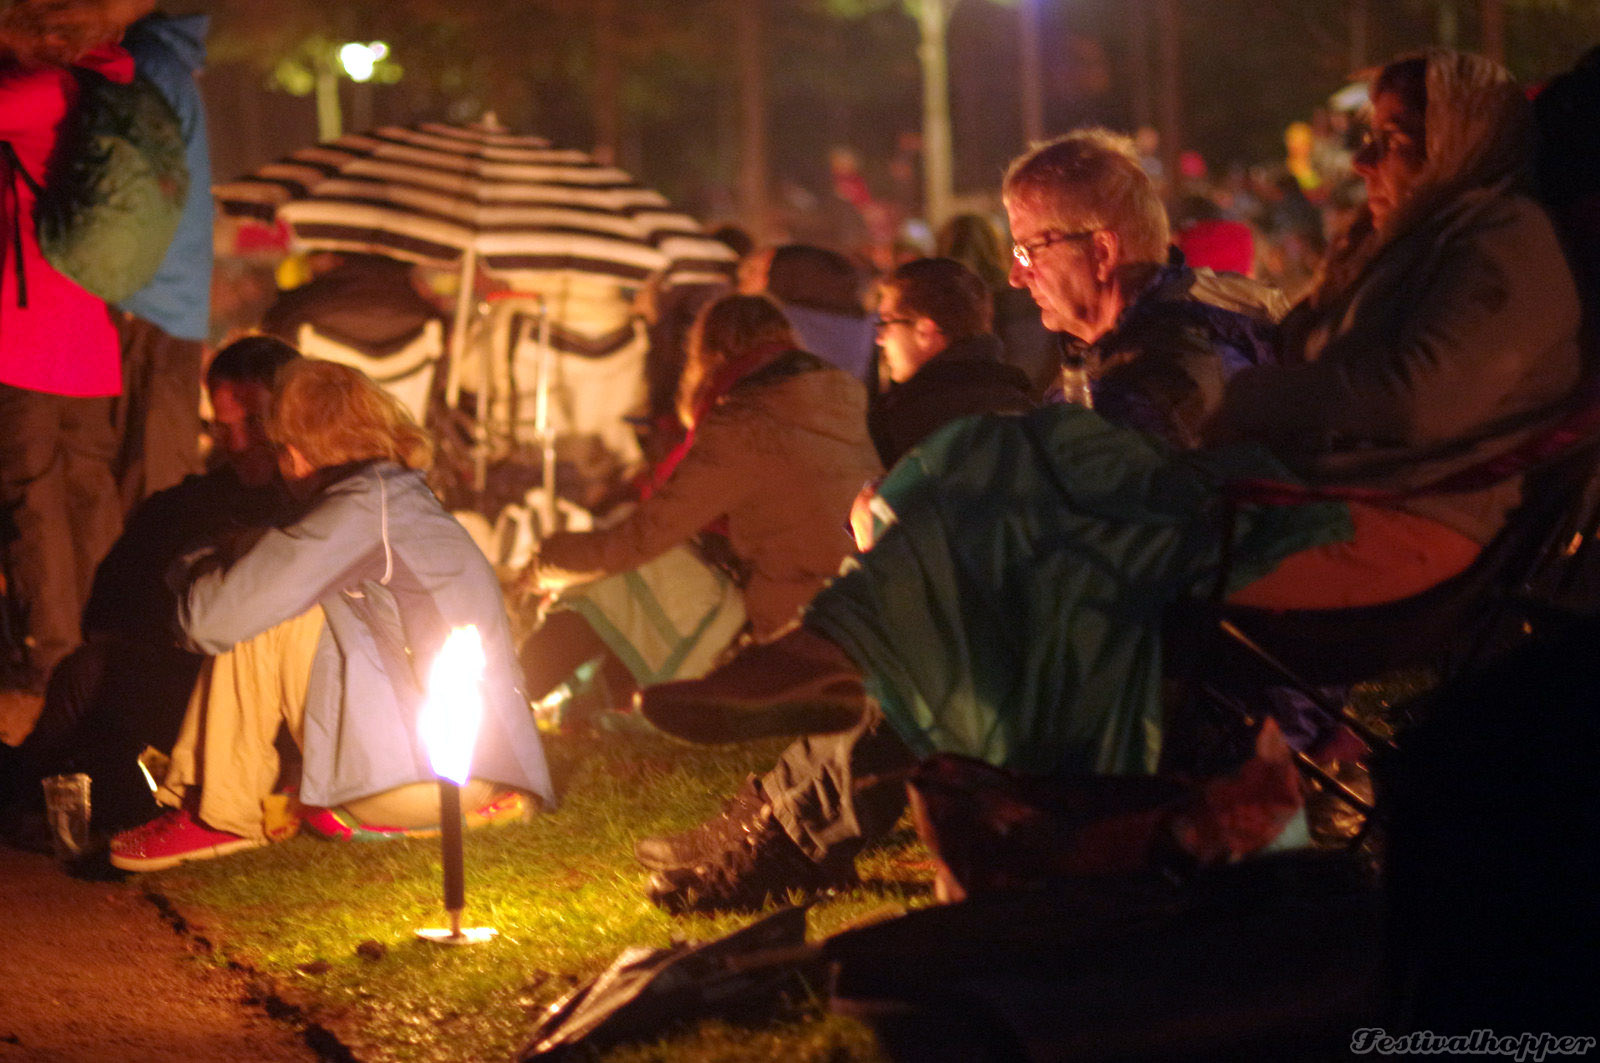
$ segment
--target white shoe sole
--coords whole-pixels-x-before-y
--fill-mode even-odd
[[[109,858],[112,865],[123,870],[141,872],[165,870],[184,862],[212,859],[267,845],[267,839],[240,838],[235,840],[192,850],[183,853],[154,857],[138,857],[112,853]]]

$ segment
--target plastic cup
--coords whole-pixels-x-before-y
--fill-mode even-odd
[[[42,780],[46,806],[46,815],[55,856],[63,861],[75,858],[87,849],[89,842],[91,777],[83,773],[49,776]]]

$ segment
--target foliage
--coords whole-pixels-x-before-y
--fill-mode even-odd
[[[698,751],[658,738],[610,735],[602,738],[556,738],[547,743],[564,800],[560,809],[531,822],[467,834],[467,922],[494,926],[500,935],[491,945],[445,950],[415,941],[415,928],[440,924],[438,842],[422,839],[367,843],[332,843],[306,837],[213,862],[187,865],[146,879],[209,939],[220,944],[219,958],[244,964],[279,985],[279,995],[297,1002],[311,1019],[334,1031],[364,1061],[499,1060],[523,1044],[542,1009],[603,968],[626,946],[662,947],[678,937],[707,941],[746,923],[740,915],[672,919],[646,902],[639,889],[644,874],[630,859],[635,837],[689,826],[715,810],[719,798],[732,793],[746,771],[769,765],[777,750],[772,744],[733,751]],[[620,1050],[608,1058],[629,1061],[750,1059],[750,1044],[765,1045],[761,1057],[839,1062],[876,1059],[871,1034],[850,1022],[824,1016],[814,1004],[770,1028],[750,1032],[711,1022],[654,1045]],[[904,836],[862,860],[867,886],[819,906],[810,913],[813,936],[829,933],[870,912],[927,902],[929,872],[924,853]]]
[[[740,151],[733,10],[742,0],[677,0],[672,5],[625,0],[339,0],[175,0],[214,13],[213,63],[246,65],[303,89],[310,63],[332,41],[386,39],[406,79],[384,92],[405,118],[468,121],[492,107],[510,127],[582,149],[595,145],[603,46],[615,60],[621,165],[693,211],[714,216],[726,210]],[[921,105],[914,0],[763,0],[770,163],[776,182],[801,195],[826,195],[828,150],[837,144],[855,147],[876,194],[895,193],[890,164],[920,129]],[[1187,141],[1218,167],[1230,161],[1271,162],[1280,156],[1283,126],[1307,116],[1351,74],[1352,0],[1184,0],[1181,10],[1183,121]],[[1131,127],[1136,96],[1147,106],[1154,89],[1154,55],[1135,55],[1135,6],[1127,0],[1035,0],[1040,21],[1046,133],[1089,122]],[[1005,161],[1022,148],[1016,0],[950,2],[951,97],[958,193],[991,192]],[[1569,66],[1600,34],[1600,5],[1590,0],[1504,0],[1510,65],[1520,77],[1539,80]],[[1440,30],[1439,11],[1453,9],[1461,45],[1478,41],[1480,0],[1366,0],[1368,53],[1377,58],[1429,43]],[[1152,54],[1159,5],[1145,0]],[[614,12],[611,31],[601,30],[605,11]]]

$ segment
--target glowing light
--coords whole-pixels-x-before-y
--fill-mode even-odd
[[[431,666],[426,697],[419,718],[419,729],[436,775],[463,786],[468,781],[473,751],[483,711],[483,677],[486,661],[479,632],[474,625],[455,628],[440,649]]]
[[[338,52],[339,63],[347,75],[354,81],[365,82],[372,78],[378,63],[389,55],[389,46],[383,42],[350,42],[341,46]]]

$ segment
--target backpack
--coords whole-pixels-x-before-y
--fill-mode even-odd
[[[19,166],[15,168],[36,193],[35,219],[40,251],[57,270],[106,302],[116,303],[138,292],[155,276],[179,224],[189,187],[185,148],[176,113],[154,85],[140,76],[122,85],[90,70],[74,69],[80,91],[76,105],[62,127],[42,185]]]

